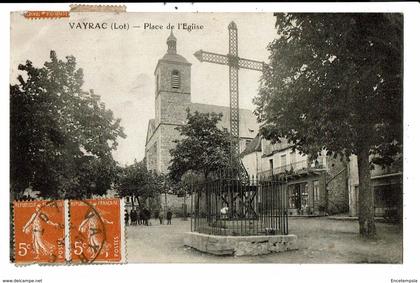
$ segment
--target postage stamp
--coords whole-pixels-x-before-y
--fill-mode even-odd
[[[69,207],[70,221],[70,239],[71,261],[73,263],[113,262],[121,262],[123,259],[123,233],[121,217],[121,208],[120,199],[98,199],[70,201]]]
[[[17,262],[63,262],[70,264],[123,263],[127,257],[129,263],[247,263],[274,262],[313,263],[403,263],[403,220],[402,73],[404,17],[399,13],[352,13],[336,14],[264,12],[161,13],[149,12],[106,12],[104,7],[93,13],[89,7],[80,6],[65,17],[59,13],[11,12],[10,47],[10,175],[11,199],[65,199],[63,215],[55,213],[54,203],[30,202],[16,204],[16,252]],[[372,244],[364,240],[376,235],[388,240]],[[306,256],[307,249],[320,252],[313,257]],[[292,256],[281,254],[297,249]],[[361,121],[371,122],[366,128]],[[305,236],[314,235],[314,242]]]
[[[37,200],[35,201],[14,202],[14,231],[15,253],[15,262],[19,264],[22,263],[65,263],[65,223],[64,200],[59,200],[55,201]]]

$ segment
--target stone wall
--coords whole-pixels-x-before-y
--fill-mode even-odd
[[[292,250],[297,250],[297,235],[275,235],[253,236],[222,236],[205,234],[194,232],[187,232],[184,239],[184,244],[200,251],[216,255],[233,255],[237,256],[256,255],[262,255],[277,252],[282,252]]]
[[[161,170],[160,172],[164,173],[168,173],[168,168],[170,164],[172,157],[170,154],[170,149],[172,149],[177,145],[174,141],[181,138],[181,136],[175,125],[167,125],[163,124],[160,126],[161,130],[161,141],[160,156],[161,154],[160,165]]]
[[[158,81],[156,88],[156,99],[155,103],[156,107],[156,123],[157,127],[161,123],[180,124],[184,123],[186,118],[186,110],[191,103],[191,90],[190,86],[191,82],[191,68],[189,64],[185,64],[170,62],[160,61],[157,67],[155,76]],[[179,88],[173,88],[171,84],[171,72],[177,70],[180,74],[180,84]]]
[[[170,208],[174,214],[174,217],[182,217],[183,215],[183,211],[184,197],[178,197],[177,195],[171,194],[161,194],[160,197],[160,203],[163,208],[165,207],[165,203],[167,204],[167,208]],[[187,213],[191,213],[191,198],[190,196],[186,196],[185,201],[185,203],[187,207]]]
[[[145,149],[146,155],[145,154],[146,159],[146,166],[148,170],[152,170],[158,172],[160,171],[160,128],[157,128],[151,137],[149,141],[147,141],[146,146],[146,151]]]
[[[326,180],[327,178],[328,210],[328,214],[349,213],[349,199],[348,182],[347,180],[348,176],[347,161],[341,161],[340,158],[327,157],[327,167],[328,165]]]

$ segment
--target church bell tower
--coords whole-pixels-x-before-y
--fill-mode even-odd
[[[177,53],[177,40],[172,31],[167,39],[167,52],[158,62],[155,71],[155,80],[156,84],[155,89],[155,112],[156,114],[155,121],[157,125],[161,123],[166,124],[182,124],[185,122],[186,114],[186,109],[191,102],[191,64],[182,56]]]
[[[172,31],[167,39],[167,53],[159,60],[155,69],[155,123],[156,133],[154,139],[156,140],[157,172],[166,174],[171,158],[169,150],[175,146],[174,140],[179,139],[180,135],[176,127],[185,124],[186,120],[186,110],[191,104],[191,64],[182,56],[177,53],[177,40]]]

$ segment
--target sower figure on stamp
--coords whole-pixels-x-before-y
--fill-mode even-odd
[[[32,242],[33,248],[35,255],[36,255],[34,259],[38,259],[42,255],[52,256],[54,245],[43,239],[44,230],[44,223],[54,226],[57,228],[59,227],[59,224],[51,221],[46,213],[41,211],[41,205],[39,204],[35,207],[35,211],[32,215],[28,222],[27,222],[23,228],[23,232],[27,234],[32,230]]]
[[[78,232],[87,233],[88,238],[89,250],[92,257],[98,253],[98,251],[101,247],[101,242],[104,248],[101,251],[101,253],[108,253],[109,244],[105,240],[105,235],[103,229],[104,224],[113,224],[113,222],[108,220],[103,217],[103,213],[95,207],[96,208],[90,208],[87,213],[84,219],[79,226]]]

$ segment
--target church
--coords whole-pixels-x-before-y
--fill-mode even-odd
[[[230,111],[229,107],[206,104],[192,103],[191,84],[191,64],[181,55],[177,53],[177,40],[172,31],[167,40],[167,52],[162,58],[158,60],[154,73],[155,77],[155,118],[149,120],[148,125],[145,149],[145,156],[147,169],[160,173],[167,173],[171,161],[170,150],[175,147],[174,140],[180,139],[180,135],[176,127],[186,124],[187,108],[192,112],[209,113],[214,112],[223,114],[222,121],[217,125],[230,130]],[[240,125],[239,129],[240,145],[240,151],[243,151],[247,145],[258,134],[258,126],[255,115],[250,110],[244,109],[240,109]],[[225,93],[219,95],[228,95],[228,89]]]

